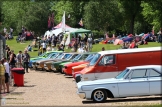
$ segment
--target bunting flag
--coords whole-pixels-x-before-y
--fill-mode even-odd
[[[78,24],[81,26],[83,26],[83,24],[82,17],[80,21]]]
[[[60,23],[62,23],[61,27],[63,32],[65,32],[65,10],[62,18],[62,22]]]
[[[51,26],[51,17],[49,15],[48,20],[48,28],[52,27]]]

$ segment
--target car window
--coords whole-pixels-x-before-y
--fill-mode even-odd
[[[83,59],[85,59],[90,55],[88,54],[84,54],[83,58],[84,57]]]
[[[153,69],[150,69],[150,77],[158,77],[162,76],[161,74]]]
[[[115,62],[115,60],[114,55],[107,55],[103,57],[102,58],[99,63],[99,65],[105,65],[103,64],[108,65],[116,63]]]
[[[146,77],[147,75],[147,70],[145,69],[137,69],[133,70],[133,72],[131,76],[131,79],[142,78]]]

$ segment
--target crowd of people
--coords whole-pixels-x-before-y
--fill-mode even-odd
[[[63,35],[62,34],[57,36],[54,33],[51,37],[46,35],[41,39],[36,40],[38,43],[39,55],[45,52],[50,51],[64,51],[65,47],[65,44],[67,37],[63,39]],[[91,34],[90,33],[87,37],[86,33],[84,38],[81,37],[81,35],[73,36],[72,37],[70,42],[67,48],[71,49],[72,52],[77,52],[81,53],[86,52],[90,52],[92,51],[92,47],[93,41]],[[62,42],[63,41],[63,44]],[[36,45],[36,42],[35,43]]]
[[[10,27],[8,32],[7,28],[4,28],[5,39],[7,40],[12,39],[13,39],[13,28]]]
[[[18,35],[17,39],[16,37],[17,44],[18,42],[22,43],[26,41],[27,40],[32,40],[34,37],[34,32],[30,31],[29,31],[23,26],[22,25],[21,31]]]
[[[1,82],[0,85],[1,85],[0,87],[0,92],[1,94],[6,93],[10,93],[9,88],[9,83],[10,85],[12,78],[13,80],[13,76],[11,70],[16,67],[19,68],[24,68],[24,71],[26,71],[26,73],[29,73],[28,69],[28,65],[30,61],[30,56],[28,52],[29,51],[25,49],[23,54],[22,50],[21,52],[20,50],[17,55],[16,53],[15,55],[14,50],[10,50],[10,48],[7,44],[6,47],[6,57],[4,56],[0,61],[0,77],[1,75],[0,82]],[[2,89],[3,91],[2,93],[1,91]]]

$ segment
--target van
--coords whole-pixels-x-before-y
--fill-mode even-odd
[[[87,67],[80,71],[80,80],[83,81],[95,80],[99,79],[112,78],[114,77],[123,70],[127,67],[131,66],[148,65],[162,65],[161,58],[162,51],[161,47],[152,47],[150,48],[145,48],[127,49],[116,50],[102,51],[97,53],[93,58]]]

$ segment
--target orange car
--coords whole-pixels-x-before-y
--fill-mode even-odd
[[[84,63],[86,64],[82,64],[77,66],[72,67],[72,75],[76,72],[78,72],[85,68],[89,63]]]

